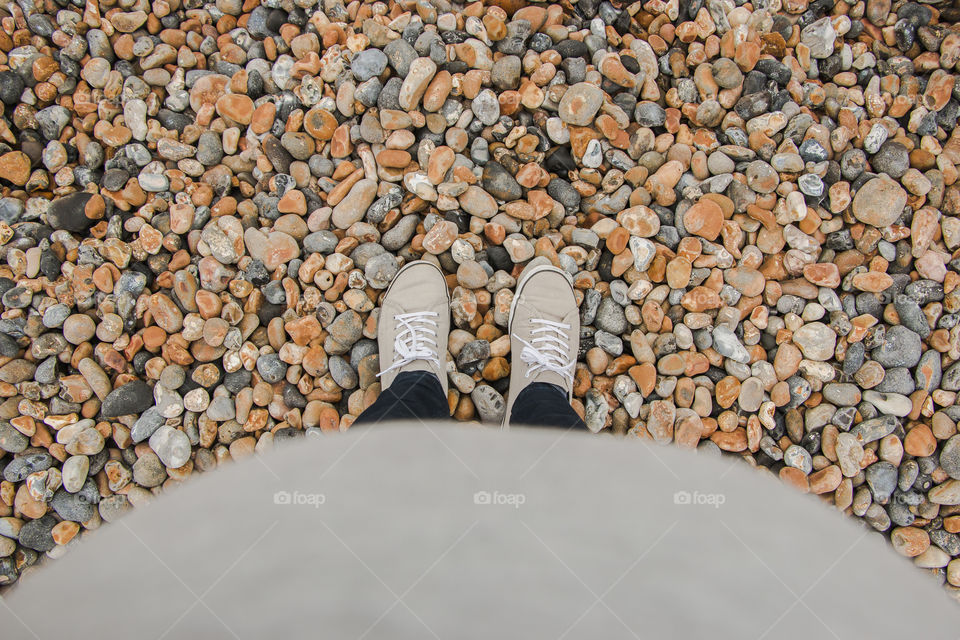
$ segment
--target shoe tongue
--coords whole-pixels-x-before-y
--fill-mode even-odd
[[[436,368],[432,362],[421,359],[416,359],[399,368],[398,372],[423,371],[427,371],[436,373]]]

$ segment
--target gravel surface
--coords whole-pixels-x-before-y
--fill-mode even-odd
[[[577,290],[583,327],[573,402],[591,428],[709,452],[736,454],[888,535],[893,547],[957,594],[960,580],[960,199],[960,83],[960,10],[954,2],[882,0],[642,0],[629,4],[592,0],[549,5],[507,0],[462,5],[440,0],[373,2],[330,0],[105,1],[23,0],[0,8],[0,585],[12,583],[44,557],[59,557],[91,531],[191,476],[305,433],[345,430],[376,397],[378,300],[403,262],[423,257],[440,263],[451,289],[450,408],[456,419],[499,422],[510,370],[507,316],[519,271],[532,259],[551,261],[571,274]]]

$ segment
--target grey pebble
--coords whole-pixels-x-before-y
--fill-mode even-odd
[[[105,417],[115,417],[141,413],[154,404],[154,396],[152,388],[146,383],[140,380],[134,380],[110,392],[104,399],[101,409],[101,414]]]
[[[483,423],[496,424],[501,424],[506,408],[506,406],[503,396],[492,387],[485,384],[481,384],[476,386],[471,393],[471,398]]]
[[[593,322],[597,328],[615,335],[620,335],[626,332],[629,326],[623,308],[611,298],[607,297],[602,299],[599,304],[595,318]]]
[[[56,518],[51,514],[47,514],[40,518],[28,521],[21,527],[18,540],[22,546],[41,552],[48,552],[56,546],[52,536],[52,529],[58,522]]]
[[[273,384],[283,379],[286,373],[288,365],[281,360],[277,354],[271,353],[259,357],[256,364],[258,372],[265,382]]]

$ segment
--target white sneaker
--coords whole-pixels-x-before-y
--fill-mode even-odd
[[[430,262],[420,260],[407,264],[396,274],[385,295],[378,324],[378,341],[381,372],[378,374],[383,390],[387,389],[401,372],[416,371],[430,371],[438,376],[445,395],[448,387],[444,363],[446,356],[450,322],[450,299],[446,282],[439,268]]]
[[[564,272],[550,264],[530,265],[521,275],[511,307],[509,326],[511,341],[512,362],[508,400],[503,426],[508,428],[514,402],[524,388],[535,382],[551,383],[565,390],[571,399],[579,342],[580,323],[578,309],[572,283]]]

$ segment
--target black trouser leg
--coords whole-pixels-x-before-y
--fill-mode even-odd
[[[386,420],[396,421],[403,420],[432,420],[449,418],[449,407],[440,382],[436,375],[427,371],[401,372],[387,390],[382,391],[376,401],[355,420],[354,425],[363,424],[370,424]]]
[[[557,385],[541,382],[537,382],[529,385],[522,390],[514,403],[510,419],[511,425],[517,425],[568,428],[587,429],[585,423],[573,409],[564,390]]]

